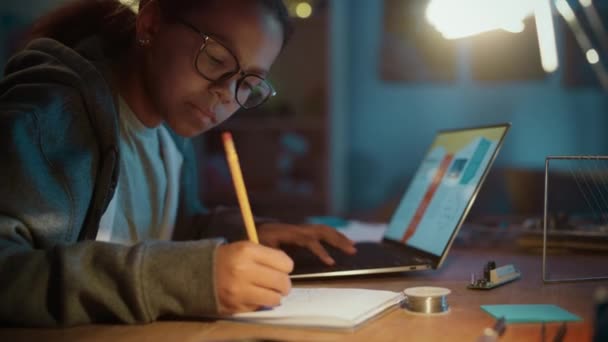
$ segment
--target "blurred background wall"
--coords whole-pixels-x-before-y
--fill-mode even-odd
[[[4,0],[0,5],[0,65],[3,67],[19,40],[19,36],[23,30],[27,28],[30,23],[43,13],[68,0]]]
[[[383,21],[383,1],[350,0],[337,10],[347,12],[333,15],[346,17],[348,28],[342,31],[343,36],[333,37],[338,40],[347,40],[349,52],[340,54],[348,58],[341,62],[348,65],[348,73],[336,76],[347,78],[349,87],[343,101],[348,113],[344,115],[344,123],[348,128],[348,185],[347,208],[354,210],[381,205],[388,198],[400,195],[422,157],[436,130],[473,125],[481,125],[507,121],[512,122],[513,126],[498,157],[493,173],[506,184],[506,176],[499,169],[517,169],[509,174],[520,175],[508,191],[511,198],[486,198],[488,210],[503,212],[514,209],[519,203],[510,203],[523,191],[527,191],[529,196],[539,196],[542,184],[533,189],[518,169],[534,171],[543,169],[545,156],[560,154],[601,154],[607,152],[608,100],[605,93],[597,86],[568,87],[564,82],[564,67],[541,79],[479,81],[472,78],[471,39],[465,39],[456,43],[455,79],[450,82],[404,82],[383,80],[377,68],[381,61]],[[566,27],[558,25],[558,43],[560,56],[566,56],[564,40]],[[561,23],[560,18],[555,16],[556,23]]]
[[[275,67],[271,79],[281,94],[256,113],[241,113],[226,124],[243,135],[244,153],[254,157],[242,167],[252,188],[254,209],[261,214],[307,215],[367,213],[391,207],[402,194],[437,130],[490,124],[509,121],[513,126],[474,208],[478,214],[538,214],[542,204],[542,171],[546,155],[583,154],[605,154],[608,149],[608,99],[587,65],[563,20],[554,11],[560,67],[551,74],[539,73],[533,25],[520,33],[488,33],[475,37],[445,43],[430,31],[420,10],[427,1],[311,0],[312,15],[306,19],[296,19],[296,35]],[[60,0],[4,0],[0,6],[0,66],[4,64],[15,45],[19,33],[41,13],[64,2]],[[214,131],[199,140],[202,159],[201,165],[203,181],[201,193],[212,204],[234,202],[234,198],[216,195],[223,191],[232,191]],[[291,10],[302,1],[287,1]],[[433,47],[432,42],[449,46]],[[405,8],[402,14],[393,8]],[[283,206],[269,204],[282,201]]]

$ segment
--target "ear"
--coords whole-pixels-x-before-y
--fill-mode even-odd
[[[142,0],[140,3],[140,7],[136,19],[135,27],[136,29],[136,39],[140,40],[144,40],[149,42],[153,42],[156,35],[159,32],[161,23],[161,13],[159,5],[156,0],[147,0],[149,1]]]

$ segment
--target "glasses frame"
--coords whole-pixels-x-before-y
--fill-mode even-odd
[[[193,62],[195,70],[205,79],[211,82],[220,82],[229,79],[235,75],[239,74],[240,76],[237,81],[234,96],[235,100],[240,107],[246,110],[255,108],[260,106],[270,99],[272,97],[276,96],[277,92],[268,80],[256,74],[249,73],[245,73],[242,69],[239,61],[235,54],[224,44],[218,39],[209,34],[205,33],[192,24],[182,19],[177,18],[176,21],[190,29],[201,36],[203,38],[203,42],[198,50]],[[197,61],[198,61],[200,55],[204,52],[207,45],[210,40],[225,48],[234,59],[236,63],[236,69],[233,71],[225,74],[216,79],[209,78],[199,69]],[[243,81],[246,77],[256,77],[268,85],[270,92],[259,104],[249,107],[240,102],[238,98],[238,91]]]

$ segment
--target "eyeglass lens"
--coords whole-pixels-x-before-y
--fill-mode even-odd
[[[198,55],[196,62],[196,66],[199,72],[208,79],[216,81],[228,76],[231,76],[238,71],[238,63],[234,56],[222,45],[209,37],[204,46]],[[272,88],[264,79],[255,75],[246,75],[239,80],[235,96],[238,103],[245,108],[252,108],[258,106],[269,98],[272,93]]]

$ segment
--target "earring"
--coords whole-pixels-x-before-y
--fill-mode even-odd
[[[138,39],[138,45],[141,47],[146,47],[150,45],[151,41],[150,39]]]

